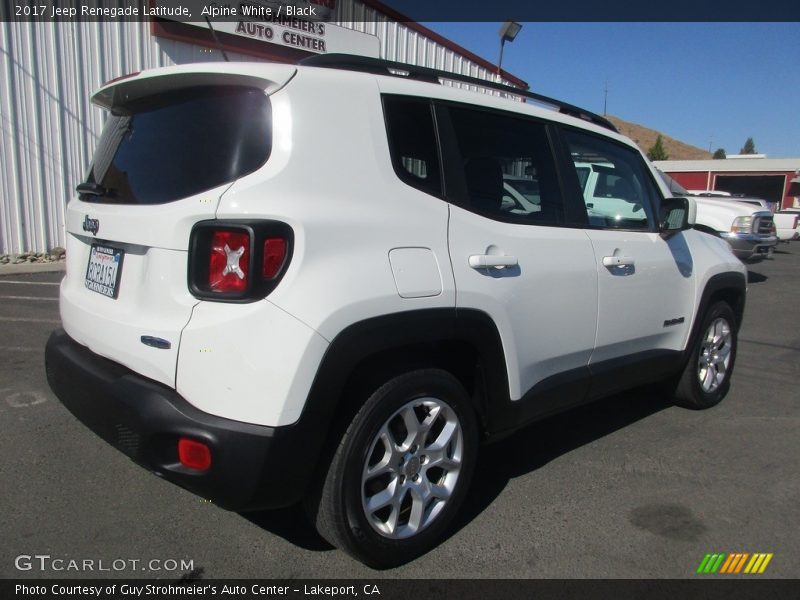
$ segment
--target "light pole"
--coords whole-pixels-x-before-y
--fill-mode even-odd
[[[506,41],[513,42],[523,26],[517,22],[504,22],[504,23],[499,32],[501,40],[499,61],[497,70],[498,76],[501,73],[504,45]]]

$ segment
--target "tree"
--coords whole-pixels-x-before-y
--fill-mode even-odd
[[[723,148],[718,148],[714,153],[713,155],[713,159],[727,159],[726,152]]]
[[[658,135],[656,141],[652,147],[648,150],[647,155],[651,161],[668,160],[669,157],[664,147],[663,142],[662,136]]]
[[[755,154],[757,153],[754,142],[752,137],[748,137],[744,145],[740,150],[740,154]]]

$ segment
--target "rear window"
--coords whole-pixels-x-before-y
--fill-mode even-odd
[[[271,109],[269,99],[262,90],[239,87],[215,87],[192,88],[151,98],[117,109],[109,116],[98,144],[87,182],[97,184],[103,188],[101,195],[83,194],[80,199],[95,202],[129,204],[162,204],[191,196],[232,181],[256,170],[265,163],[271,152]]]

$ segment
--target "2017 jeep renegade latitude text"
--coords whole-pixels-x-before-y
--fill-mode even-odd
[[[644,383],[664,381],[681,404],[702,409],[718,403],[728,391],[745,297],[745,269],[723,241],[690,229],[692,201],[672,197],[635,145],[598,116],[550,99],[550,108],[431,82],[464,77],[371,59],[330,55],[291,65],[238,63],[187,65],[145,72],[108,83],[92,99],[110,112],[88,176],[67,208],[67,273],[59,292],[63,328],[52,333],[46,351],[48,381],[64,405],[93,431],[145,468],[230,510],[253,510],[303,503],[322,536],[368,565],[395,566],[426,552],[439,541],[466,495],[480,442],[501,437],[537,418]],[[518,90],[503,89],[512,95],[547,100]]]

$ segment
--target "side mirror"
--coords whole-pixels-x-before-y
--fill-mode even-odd
[[[663,238],[667,238],[678,232],[690,228],[690,204],[689,199],[670,197],[662,200],[659,213],[659,230]]]

